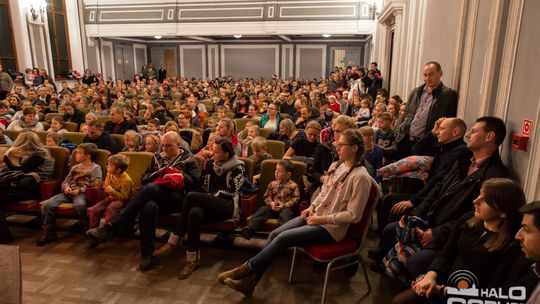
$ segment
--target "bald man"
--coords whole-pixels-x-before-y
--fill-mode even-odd
[[[415,206],[422,202],[431,190],[446,174],[457,160],[463,158],[471,158],[472,154],[467,148],[463,138],[467,130],[467,125],[462,119],[456,118],[443,118],[437,120],[434,127],[430,133],[429,133],[416,144],[413,150],[415,155],[433,155],[434,159],[429,172],[427,182],[416,194],[410,193],[390,193],[385,196],[382,204],[377,205],[378,225],[380,234],[387,223],[397,220]],[[385,253],[376,250],[369,252],[369,256],[377,260],[382,257]]]

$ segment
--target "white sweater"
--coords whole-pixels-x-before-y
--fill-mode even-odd
[[[326,216],[327,224],[322,225],[331,235],[336,242],[341,241],[345,236],[349,227],[350,223],[356,223],[360,221],[369,196],[372,183],[376,183],[369,174],[364,166],[356,167],[348,176],[344,181],[338,182],[348,172],[350,168],[343,163],[332,174],[328,176],[327,180],[323,185],[320,192],[317,197],[313,200],[312,205],[315,209],[316,216]],[[335,162],[330,166],[329,172],[338,164]]]

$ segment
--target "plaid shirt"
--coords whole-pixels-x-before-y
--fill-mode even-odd
[[[275,180],[270,183],[264,195],[264,202],[269,205],[273,202],[277,202],[281,204],[285,208],[293,206],[299,202],[300,196],[298,185],[293,181],[289,179],[288,181],[282,182]]]

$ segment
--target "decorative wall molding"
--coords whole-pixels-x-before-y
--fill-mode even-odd
[[[279,9],[279,18],[336,18],[357,17],[357,5],[318,5],[316,6],[281,6]],[[316,12],[320,12],[317,15]]]
[[[208,48],[208,77],[213,79],[219,77],[219,56],[218,49],[219,49],[218,45],[208,45],[207,50]]]
[[[179,47],[180,53],[179,51],[180,57],[180,75],[181,77],[185,77],[184,69],[185,65],[184,58],[184,51],[187,49],[198,49],[201,51],[201,55],[202,77],[204,80],[207,76],[206,71],[206,50],[205,45],[182,45]]]
[[[452,86],[456,91],[460,91],[461,85],[461,72],[463,65],[464,41],[466,31],[468,11],[468,4],[470,0],[460,0],[461,9],[460,12],[460,29],[458,33],[458,37],[455,50],[456,56],[454,66],[456,71],[452,80]],[[465,103],[465,99],[461,99],[458,103],[458,108],[460,103]],[[462,115],[460,116],[458,117],[463,117]]]
[[[116,75],[115,70],[116,64],[114,56],[114,46],[112,41],[106,41],[102,40],[100,43],[100,48],[99,52],[102,59],[100,65],[101,63],[101,70],[104,77],[105,78],[110,76],[114,80],[116,80]],[[109,56],[111,64],[112,75],[108,75],[107,70],[105,66],[105,59],[103,59],[107,56]],[[104,50],[104,46],[109,46],[110,50],[109,54],[105,54]]]
[[[319,76],[324,78],[326,76],[327,52],[327,45],[323,45],[319,44],[317,45],[313,44],[315,45],[296,45],[296,56],[295,69],[296,73],[295,77],[300,79],[301,72],[300,67],[301,67],[300,63],[301,59],[301,50],[304,49],[319,49],[323,52],[322,53],[321,76]]]
[[[284,79],[295,76],[293,74],[294,49],[294,45],[292,44],[285,44],[281,46],[281,78]]]
[[[375,34],[376,24],[374,21],[357,20],[327,20],[323,21],[307,20],[305,21],[276,21],[216,22],[168,23],[125,23],[120,26],[116,24],[86,24],[87,35],[91,37],[129,37],[152,36],[158,35],[165,36],[186,36],[193,35],[197,36],[214,35],[229,35],[233,33],[245,35],[303,35],[327,33],[332,34],[349,34],[353,35],[362,34]]]
[[[491,11],[489,25],[489,29],[486,54],[484,58],[483,71],[481,80],[480,91],[479,114],[480,116],[489,115],[489,107],[493,100],[492,91],[493,93],[493,86],[498,84],[497,83],[494,78],[495,77],[497,58],[498,46],[501,29],[501,21],[504,5],[504,1],[494,1]]]
[[[495,111],[495,115],[505,120],[506,120],[508,110],[511,87],[512,87],[514,72],[514,68],[518,43],[524,4],[525,0],[516,0],[510,2],[509,13],[504,41],[505,41],[501,61],[501,69],[499,79]],[[539,122],[537,119],[537,126]]]
[[[147,64],[147,57],[148,59],[147,53],[147,49],[146,45],[142,44],[133,44],[133,51],[134,61],[135,73],[136,75],[139,71],[138,69],[144,65],[142,64]],[[138,62],[137,59],[137,54],[136,50],[138,49],[143,49],[144,51],[144,55],[145,61],[142,63]]]
[[[476,29],[477,25],[480,0],[470,0],[468,8],[468,14],[465,38],[465,43],[463,55],[460,86],[459,94],[462,98],[458,105],[457,117],[465,117],[465,112],[467,100],[464,100],[468,94],[472,65],[472,61]]]
[[[271,49],[275,51],[274,55],[275,59],[274,66],[274,70],[273,74],[279,75],[279,45],[250,45],[238,44],[234,45],[233,44],[229,45],[221,45],[220,48],[221,53],[220,59],[221,69],[220,71],[222,76],[228,75],[224,65],[226,60],[225,55],[225,49]]]

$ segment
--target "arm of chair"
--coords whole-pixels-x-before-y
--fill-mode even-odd
[[[257,204],[258,194],[252,194],[250,195],[242,196],[241,199],[240,203],[241,213],[241,222],[246,224],[247,220],[246,219],[250,216],[254,214],[257,209]]]
[[[46,200],[57,194],[58,194],[60,186],[62,181],[59,179],[53,179],[49,180],[41,181],[39,184],[40,193],[41,197],[41,201]]]

